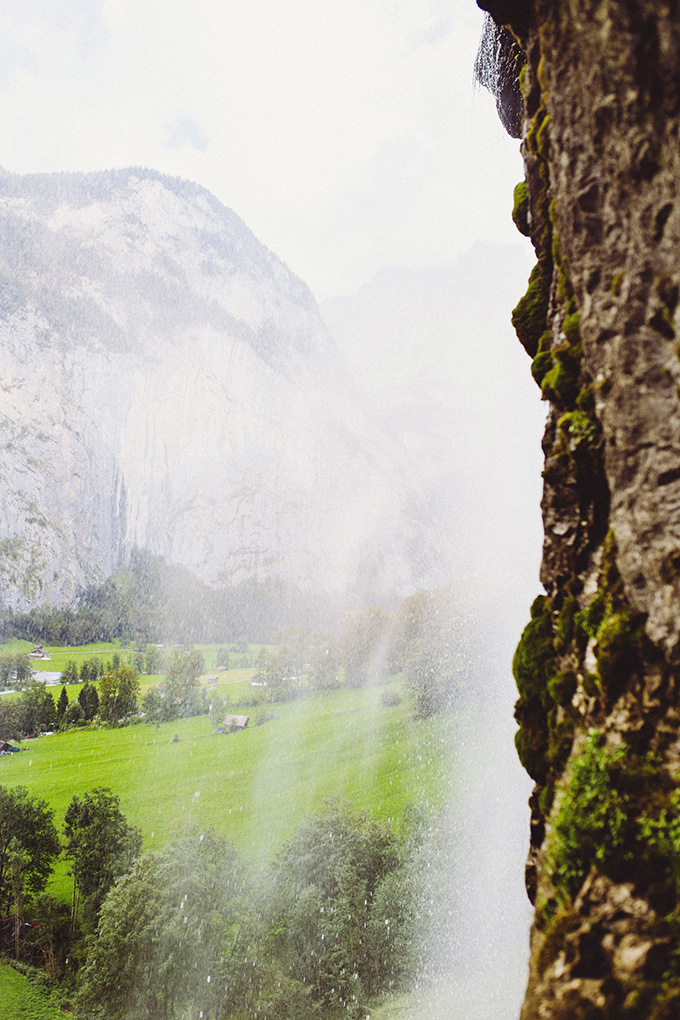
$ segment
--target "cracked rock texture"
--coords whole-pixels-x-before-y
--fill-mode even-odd
[[[680,641],[680,4],[647,0],[536,0],[532,2],[479,2],[498,22],[511,28],[525,52],[523,150],[529,198],[517,221],[526,223],[539,261],[530,288],[512,315],[519,337],[532,358],[532,373],[551,406],[545,435],[543,597],[536,602],[516,655],[518,752],[537,785],[532,798],[531,844],[526,883],[536,909],[532,934],[530,975],[522,1019],[677,1018],[680,1012],[680,741],[677,683]]]

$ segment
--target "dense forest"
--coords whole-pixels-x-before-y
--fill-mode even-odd
[[[23,789],[0,788],[0,896],[3,948],[13,963],[52,993],[51,998],[88,1020],[120,1015],[132,1020],[179,1019],[190,1016],[303,1020],[339,1015],[364,1018],[370,1000],[382,992],[402,989],[417,973],[419,933],[427,918],[427,908],[417,906],[428,883],[432,837],[422,814],[409,809],[397,831],[338,800],[328,801],[320,814],[305,820],[264,871],[251,868],[224,838],[208,831],[185,834],[162,850],[141,854],[141,833],[122,816],[118,799],[108,788],[96,788],[70,801],[60,834],[49,806]],[[70,906],[44,891],[52,863],[61,852],[72,863],[73,897]]]
[[[117,570],[102,583],[92,585],[80,594],[75,605],[34,608],[25,613],[5,609],[0,620],[0,641],[15,637],[58,645],[77,645],[121,639],[126,643],[141,639],[151,642],[170,641],[186,643],[237,640],[245,636],[252,642],[270,642],[280,628],[295,624],[311,629],[328,626],[342,612],[340,601],[330,596],[306,592],[285,581],[276,580],[213,588],[201,581],[187,568],[169,564],[147,552],[133,550],[128,565]]]

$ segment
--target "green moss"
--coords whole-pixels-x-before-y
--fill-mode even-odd
[[[586,639],[590,639],[595,638],[597,631],[603,620],[606,614],[607,610],[606,600],[604,592],[598,591],[585,609],[578,613],[575,618],[575,626],[582,631]]]
[[[520,697],[515,708],[515,717],[520,726],[515,739],[516,748],[521,762],[528,773],[536,782],[543,784],[547,777],[546,757],[549,747],[548,711],[551,700],[547,685],[555,670],[555,655],[554,651],[550,600],[540,595],[532,604],[530,621],[525,628],[513,659],[513,672]]]
[[[558,670],[556,660],[556,642],[560,640],[553,629],[552,602],[542,595],[532,605],[532,618],[523,633],[513,660],[513,670],[519,694],[514,714],[520,726],[515,741],[519,757],[525,769],[540,786],[550,785],[568,758],[573,741],[574,723],[568,709],[577,685],[576,675],[571,669]],[[558,614],[557,627],[561,629],[564,644],[564,629],[572,626],[566,621],[575,614],[575,606],[571,603]]]
[[[564,347],[553,350],[553,366],[544,376],[541,383],[541,390],[544,398],[549,400],[559,406],[566,407],[574,403],[579,389],[580,373],[580,354],[575,353],[569,346]]]
[[[537,347],[537,354],[532,365],[532,375],[541,387],[543,397],[551,401],[560,407],[569,408],[575,405],[582,388],[580,383],[582,351],[579,318],[579,313],[572,298],[562,325],[563,341],[553,347],[551,334],[541,333]],[[541,356],[545,352],[550,352],[550,359]]]
[[[623,688],[630,677],[641,665],[638,645],[643,632],[645,617],[629,606],[621,612],[613,614],[604,619],[597,633],[597,641],[595,647],[598,672],[603,685],[611,696],[616,696]]]
[[[534,601],[531,608],[531,619],[524,630],[513,659],[513,674],[521,697],[538,696],[546,704],[544,693],[549,678],[554,667],[554,651],[551,615],[552,603],[546,596],[538,596]]]
[[[550,155],[550,129],[551,119],[550,115],[545,114],[536,129],[535,138],[536,152],[542,156],[547,161]]]
[[[579,410],[583,411],[592,418],[596,418],[595,409],[595,393],[594,386],[591,384],[584,387],[577,396],[576,405]]]
[[[673,914],[658,922],[658,935],[677,935],[680,917],[677,901],[680,890],[680,790],[675,779],[666,772],[658,758],[651,754],[637,755],[624,745],[612,749],[606,747],[602,735],[592,730],[578,756],[573,760],[554,820],[547,855],[548,867],[557,902],[564,905],[572,899],[593,867],[617,881],[633,881],[642,895],[651,885],[657,891],[663,887],[663,896],[653,909],[673,910]],[[679,953],[675,973],[680,975],[680,957]]]
[[[616,545],[611,531],[603,543],[602,563],[598,579],[598,591],[587,606],[574,616],[574,637],[577,648],[583,651],[589,641],[594,640],[594,650],[597,663],[597,686],[610,702],[619,695],[634,673],[641,668],[646,642],[644,631],[645,616],[637,611],[628,603],[616,562]],[[586,430],[586,441],[592,440]]]
[[[526,145],[529,151],[534,155],[538,156],[547,161],[550,149],[550,116],[548,115],[544,104],[542,103],[533,118],[526,135]]]
[[[575,448],[582,447],[592,448],[599,444],[601,437],[601,427],[598,420],[586,412],[578,409],[564,414],[558,421],[558,428],[568,437]]]
[[[564,910],[558,910],[555,900],[541,903],[537,911],[543,922],[544,930],[544,938],[538,957],[538,965],[540,972],[544,972],[560,951],[564,949],[565,938],[574,931],[578,929],[581,923],[580,919],[572,913]]]
[[[633,860],[634,852],[625,798],[612,782],[610,769],[628,753],[624,745],[610,752],[604,748],[601,734],[595,731],[589,735],[583,749],[571,766],[568,785],[564,791],[554,823],[547,859],[552,882],[559,902],[566,903],[573,898],[593,865],[612,877],[620,877],[621,870]]]
[[[516,707],[515,717],[520,725],[515,735],[515,747],[521,764],[530,777],[540,785],[545,784],[547,777],[547,767],[545,758],[548,746],[546,731],[543,727],[531,726],[525,714],[519,714]]]
[[[589,697],[597,697],[600,693],[597,675],[586,671],[583,676],[583,687],[585,694]]]
[[[542,789],[539,796],[539,809],[544,817],[547,817],[554,801],[555,791],[554,782],[547,782],[545,786]]]
[[[549,718],[549,746],[546,756],[546,763],[554,770],[560,771],[566,763],[572,748],[575,730],[574,723],[570,716],[564,715],[559,718],[555,709]]]
[[[529,193],[526,181],[522,181],[515,187],[513,195],[513,202],[512,219],[520,233],[526,236],[530,236],[530,232],[528,224],[529,200]]]
[[[520,300],[512,313],[512,323],[520,341],[529,355],[533,359],[538,352],[539,341],[545,331],[547,313],[548,309],[548,293],[545,286],[540,263],[536,263],[530,275],[527,292]]]
[[[577,687],[577,681],[575,673],[569,669],[558,672],[549,682],[548,688],[552,699],[559,705],[565,707],[570,704]]]
[[[540,352],[533,358],[531,366],[531,373],[534,380],[540,388],[542,387],[543,381],[553,367],[554,363],[553,356],[549,351],[544,352]]]
[[[581,341],[580,328],[580,316],[578,310],[566,315],[562,325],[562,329],[570,345],[573,347],[580,345]]]
[[[567,597],[557,617],[555,632],[555,647],[558,652],[564,652],[574,637],[575,619],[578,612],[578,600],[574,597]]]

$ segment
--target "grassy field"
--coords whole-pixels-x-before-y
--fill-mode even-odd
[[[113,643],[101,642],[74,647],[66,646],[44,646],[48,658],[31,660],[32,668],[38,672],[49,671],[62,672],[70,661],[75,661],[79,667],[84,659],[96,657],[106,662],[110,661],[114,653],[118,652],[124,661],[131,661],[135,651],[130,647],[122,646],[119,641]],[[207,644],[194,646],[203,654],[207,673],[214,673],[217,666],[217,656],[220,649],[230,649],[230,658],[236,665],[242,657],[231,645]],[[0,645],[0,652],[11,654],[23,653],[29,654],[35,645],[27,640],[13,639]],[[254,660],[262,646],[250,645],[247,654]]]
[[[63,1020],[64,1014],[49,1002],[46,997],[31,985],[25,977],[6,964],[0,964],[0,999],[2,1020]]]
[[[406,701],[390,708],[382,706],[382,689],[338,690],[287,703],[253,708],[251,725],[246,731],[220,736],[206,716],[158,725],[142,724],[118,729],[76,730],[21,742],[22,753],[0,758],[0,784],[26,786],[31,793],[45,798],[54,809],[59,825],[71,797],[103,784],[118,793],[124,814],[142,830],[145,849],[158,847],[190,830],[212,828],[226,835],[249,860],[265,862],[308,814],[317,810],[325,798],[337,795],[351,800],[358,807],[397,824],[407,803],[417,803],[435,809],[450,796],[447,759],[456,724],[455,715],[416,722]],[[64,862],[59,863],[53,882],[52,891],[67,898],[70,886]],[[247,684],[237,684],[241,700],[253,689]],[[277,715],[262,725],[255,725],[265,712]]]

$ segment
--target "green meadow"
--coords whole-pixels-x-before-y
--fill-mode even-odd
[[[31,660],[32,667],[39,674],[44,671],[63,671],[71,659],[80,665],[84,659],[95,657],[100,658],[106,662],[110,661],[114,653],[118,652],[124,660],[131,660],[135,649],[122,645],[117,641],[113,643],[101,642],[74,647],[68,646],[44,646],[48,658]],[[215,672],[218,650],[225,648],[229,649],[234,661],[238,662],[241,658],[239,654],[234,652],[234,646],[211,644],[197,645],[198,650],[204,655],[207,673]],[[0,645],[0,652],[12,654],[22,653],[29,654],[35,645],[27,640],[13,639]],[[262,645],[250,645],[248,653],[252,658],[256,657]],[[142,683],[147,678],[142,677]]]
[[[3,1020],[63,1020],[64,1014],[56,1007],[51,1004],[45,995],[33,987],[25,977],[6,964],[0,963],[0,991],[2,1015]]]
[[[308,814],[317,811],[325,798],[337,796],[351,800],[355,806],[398,825],[407,803],[435,810],[452,795],[447,761],[456,727],[455,713],[416,721],[406,697],[397,706],[385,707],[381,698],[386,687],[332,691],[281,704],[242,707],[249,694],[259,695],[247,682],[231,684],[233,670],[219,688],[223,693],[239,691],[239,713],[252,715],[249,727],[241,732],[219,735],[210,719],[204,716],[157,725],[145,723],[113,729],[78,729],[21,742],[22,752],[0,758],[0,784],[23,786],[52,805],[59,825],[72,796],[97,786],[109,786],[119,797],[126,818],[141,828],[145,849],[159,847],[185,833],[211,828],[227,836],[244,856],[255,863],[265,863]],[[52,891],[66,898],[70,890],[66,862],[60,861],[53,878]]]

